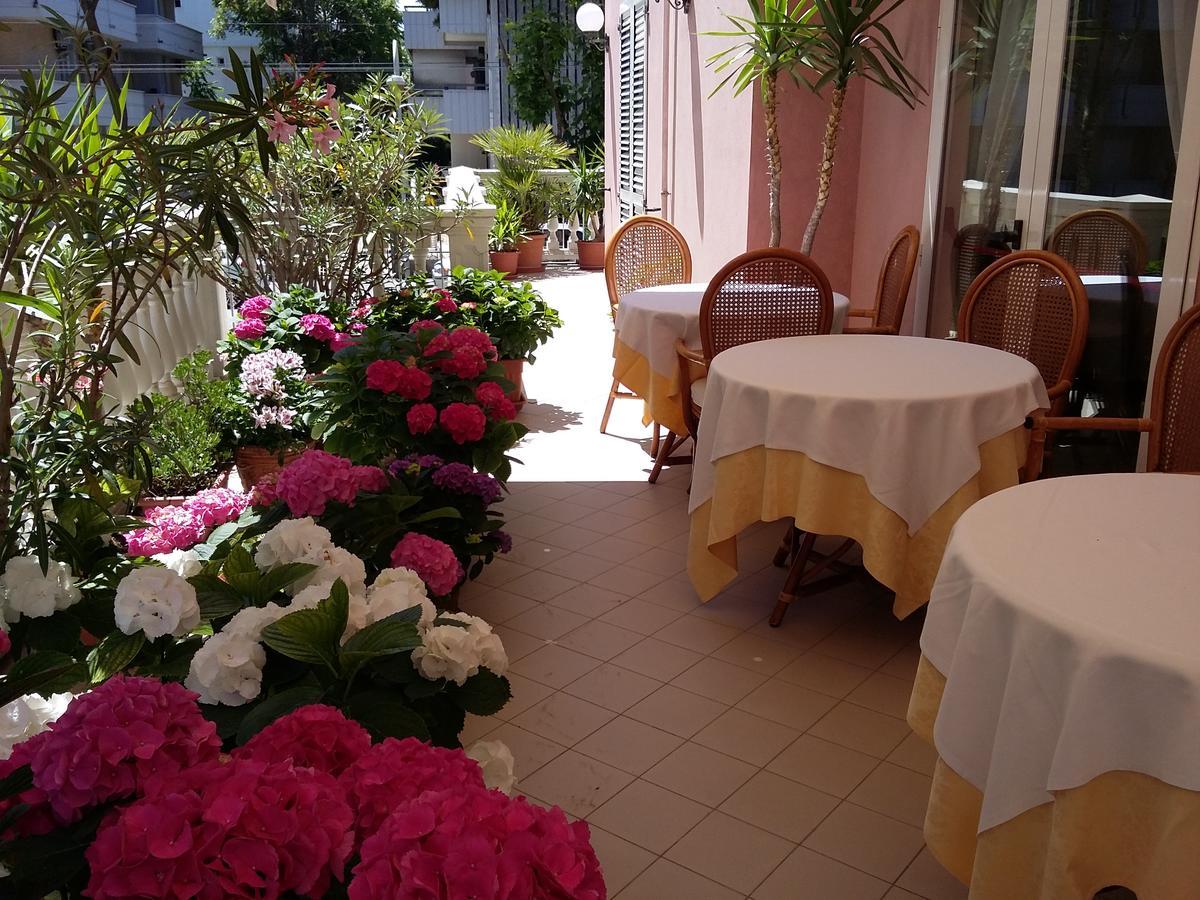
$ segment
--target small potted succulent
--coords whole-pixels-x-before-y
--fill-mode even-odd
[[[495,220],[489,233],[489,258],[492,269],[511,279],[517,273],[519,252],[518,248],[523,236],[520,212],[506,201],[497,203]]]
[[[602,221],[605,198],[605,178],[601,156],[581,151],[576,162],[568,167],[570,175],[570,211],[578,218],[580,231],[576,245],[579,268],[587,270],[600,270],[604,268],[605,245]]]

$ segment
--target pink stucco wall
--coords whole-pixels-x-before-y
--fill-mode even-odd
[[[727,90],[709,98],[718,78],[704,62],[729,41],[703,32],[725,29],[724,12],[743,14],[744,0],[699,0],[686,17],[665,3],[649,2],[647,207],[656,207],[684,232],[693,250],[697,278],[706,278],[737,253],[767,244],[768,231],[764,124],[756,89],[736,98]],[[857,82],[848,94],[831,195],[813,251],[837,291],[850,294],[854,306],[872,303],[879,267],[892,237],[904,224],[920,224],[928,152],[929,110],[925,105],[914,111],[873,85]],[[812,207],[827,107],[826,100],[788,82],[781,95],[781,123],[784,163],[782,202],[784,246],[798,247]],[[911,68],[926,88],[931,84],[939,0],[909,0],[887,20]],[[609,119],[607,149],[613,202],[616,190],[616,102],[619,44],[618,3],[609,3],[607,12],[610,40],[608,89]],[[617,222],[615,209],[610,208],[608,222]]]

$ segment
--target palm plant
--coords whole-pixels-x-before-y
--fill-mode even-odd
[[[502,201],[520,211],[525,233],[539,232],[549,215],[556,191],[542,173],[542,169],[555,168],[571,157],[573,151],[555,137],[548,125],[533,128],[502,126],[493,128],[472,138],[472,142],[492,156],[498,171],[495,180],[487,186],[488,201],[498,206]]]
[[[569,203],[570,212],[578,217],[582,234],[581,240],[590,241],[602,239],[603,228],[601,220],[605,199],[605,176],[602,156],[597,152],[580,151],[576,162],[567,165],[570,176]]]

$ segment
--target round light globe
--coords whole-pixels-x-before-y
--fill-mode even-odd
[[[604,13],[600,6],[592,2],[586,2],[579,6],[575,19],[578,29],[584,33],[597,33],[603,29],[605,20]]]

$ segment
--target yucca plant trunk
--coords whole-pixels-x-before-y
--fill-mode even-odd
[[[810,256],[816,233],[830,193],[836,148],[838,140],[846,90],[845,87],[836,87],[832,93],[830,110],[828,115],[823,143],[823,151],[819,169],[817,198],[803,238],[801,252]]]
[[[780,143],[777,105],[778,101],[777,72],[772,72],[765,76],[763,95],[766,129],[769,184],[770,248],[779,247],[781,243],[781,219],[780,200],[782,159]]]

